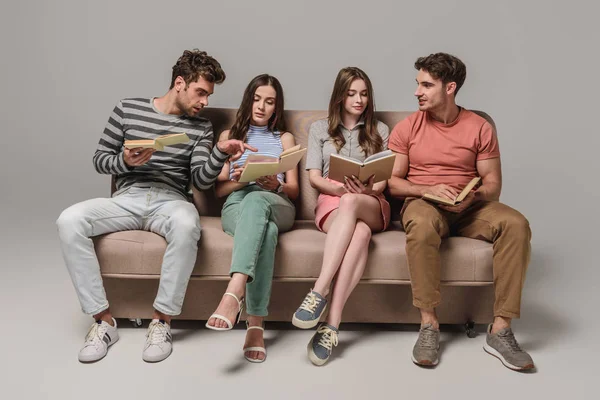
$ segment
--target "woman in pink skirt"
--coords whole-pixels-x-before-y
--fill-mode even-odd
[[[344,184],[328,179],[330,155],[335,153],[362,161],[369,156],[387,149],[389,130],[385,124],[376,120],[372,85],[367,75],[360,68],[350,67],[341,70],[336,79],[329,105],[328,118],[314,122],[310,128],[306,168],[309,172],[311,185],[320,192],[315,212],[316,216],[315,223],[320,230],[327,233],[324,256],[320,276],[295,313],[292,322],[298,328],[309,329],[315,327],[329,302],[330,309],[326,322],[321,324],[308,345],[308,357],[314,364],[321,365],[327,362],[338,339],[339,326],[345,303],[362,276],[368,258],[368,248],[372,233],[387,229],[390,218],[390,207],[382,193],[387,185],[385,181],[374,184],[372,176],[366,183],[349,176]],[[330,287],[335,276],[335,284]]]

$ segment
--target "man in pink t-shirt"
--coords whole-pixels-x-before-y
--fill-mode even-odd
[[[455,97],[465,80],[466,68],[462,61],[450,54],[438,53],[417,59],[415,64],[419,110],[396,125],[390,135],[388,147],[397,153],[392,177],[388,183],[392,196],[406,200],[400,214],[406,234],[406,250],[410,272],[414,304],[421,312],[421,327],[418,339],[413,349],[412,360],[419,365],[433,366],[438,363],[440,326],[434,309],[440,304],[440,273],[441,265],[439,249],[442,238],[454,235],[486,240],[493,243],[493,270],[495,294],[494,321],[488,327],[485,350],[500,359],[505,366],[515,370],[527,370],[535,367],[530,355],[520,348],[511,329],[511,320],[520,316],[521,293],[530,256],[531,231],[527,219],[517,211],[499,202],[502,181],[499,145],[494,127],[482,116],[456,105]],[[472,179],[479,176],[482,183],[457,205],[449,206],[423,199],[425,193],[453,200]]]

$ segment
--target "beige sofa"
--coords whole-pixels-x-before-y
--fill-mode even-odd
[[[166,243],[163,238],[153,233],[142,231],[126,231],[107,234],[94,239],[107,294],[114,316],[120,318],[151,318],[152,305],[156,292]],[[418,323],[419,319],[418,311],[412,306],[409,272],[405,255],[405,235],[398,220],[399,203],[392,201],[394,222],[387,231],[373,235],[366,270],[361,281],[349,299],[342,320],[350,322]],[[291,231],[280,235],[276,256],[273,288],[268,320],[277,321],[291,321],[292,315],[319,274],[323,254],[325,234],[317,230],[314,223],[314,208],[318,193],[310,186],[303,159],[300,168],[300,196],[296,203],[297,209],[296,224]],[[493,303],[492,244],[473,239],[453,237],[443,241],[441,249],[442,261],[442,305],[437,309],[441,323],[462,323],[469,321],[484,323],[491,321]],[[196,264],[188,287],[182,314],[177,318],[206,320],[216,308],[227,284],[233,241],[221,228],[220,212],[224,199],[218,199],[210,189],[205,192],[194,192],[194,202],[201,216],[202,231]],[[326,116],[325,111],[286,111],[288,128],[295,136],[298,143],[307,146],[308,128],[312,122]],[[213,109],[204,110],[204,115],[213,122],[215,132],[219,133],[232,125],[235,109]],[[409,112],[379,112],[378,117],[392,129],[396,123],[407,116]],[[491,121],[487,115],[479,113]]]

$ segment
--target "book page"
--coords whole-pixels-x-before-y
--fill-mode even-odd
[[[240,177],[239,182],[253,182],[258,178],[264,176],[277,174],[279,163],[250,163],[246,165]]]
[[[190,140],[186,133],[178,133],[176,134],[167,134],[155,139],[155,141],[160,143],[164,146],[167,146],[182,143],[186,143]]]
[[[424,199],[430,200],[434,202],[452,206],[456,205],[456,201],[445,198],[439,197],[428,193],[423,196]]]
[[[395,154],[390,150],[386,150],[378,153],[376,153],[368,157],[364,160],[364,164],[366,164],[369,162],[377,159],[386,157]]]
[[[363,164],[363,162],[357,159],[353,158],[349,156],[346,156],[339,154],[334,153],[330,155],[330,163],[331,161],[331,157],[334,157],[339,158],[345,160],[349,162],[355,163],[357,165],[362,166]]]
[[[254,154],[250,154],[246,159],[246,164],[251,163],[274,163],[278,164],[279,162],[279,158],[274,157],[270,156]]]
[[[480,180],[481,179],[480,177],[476,177],[471,180],[459,195],[456,199],[456,203],[462,202],[464,199],[471,191]]]
[[[433,195],[429,194],[426,194],[422,197],[425,199],[444,204],[452,206],[456,205],[464,200],[464,199],[471,191],[481,179],[480,177],[475,177],[469,182],[457,197],[453,200],[451,200]]]
[[[361,182],[367,182],[367,181],[371,175],[375,175],[374,179],[374,183],[380,182],[391,178],[394,164],[395,160],[395,156],[390,150],[390,153],[379,158],[370,161],[363,166],[360,170],[358,177]]]
[[[306,148],[300,149],[292,153],[282,154],[280,164],[278,169],[278,173],[283,173],[288,171],[294,168],[300,161],[303,157],[307,150]]]
[[[238,182],[251,182],[262,176],[273,175],[285,172],[294,168],[302,158],[306,152],[306,148],[281,156],[281,160],[258,162],[248,162]],[[250,155],[249,158],[253,156],[262,157],[258,155]]]
[[[292,153],[296,152],[296,151],[300,150],[301,146],[302,145],[298,144],[290,148],[285,150],[281,153],[280,158],[281,158],[286,155]]]
[[[163,147],[155,142],[154,140],[147,140],[141,139],[143,140],[125,140],[124,143],[124,147],[131,149],[132,148],[147,148],[162,149]]]

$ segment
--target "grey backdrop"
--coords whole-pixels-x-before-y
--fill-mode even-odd
[[[228,76],[224,84],[218,86],[209,106],[238,107],[245,84],[257,74],[265,72],[278,76],[285,88],[287,109],[325,109],[337,70],[352,64],[365,70],[373,80],[378,110],[415,110],[413,64],[416,57],[439,51],[451,52],[465,61],[469,73],[457,101],[465,107],[486,110],[496,121],[500,139],[504,178],[503,201],[525,213],[533,228],[533,256],[524,295],[523,319],[515,325],[544,344],[537,346],[536,361],[545,360],[541,373],[561,373],[565,381],[547,381],[547,387],[567,389],[567,381],[576,383],[572,390],[585,390],[586,351],[599,348],[595,341],[598,268],[596,245],[600,192],[595,159],[598,152],[598,40],[597,14],[591,2],[499,1],[430,1],[426,2],[342,1],[112,1],[105,1],[24,1],[3,5],[0,20],[2,55],[0,66],[2,153],[0,165],[2,199],[1,220],[2,299],[13,331],[8,336],[21,339],[8,353],[25,386],[33,364],[38,378],[48,366],[35,334],[38,324],[59,308],[61,321],[80,320],[74,337],[77,344],[56,353],[71,364],[89,321],[81,316],[58,250],[54,222],[63,208],[85,199],[109,194],[109,177],[96,174],[91,161],[99,135],[115,102],[124,97],[161,95],[168,89],[171,67],[184,49],[198,47],[219,59]],[[53,327],[59,336],[71,329],[69,323]]]

